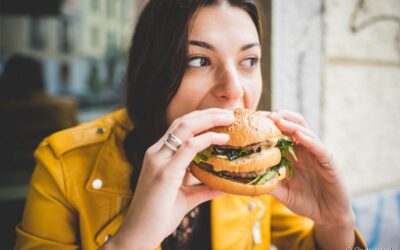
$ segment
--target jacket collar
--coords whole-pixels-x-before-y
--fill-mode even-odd
[[[132,197],[132,192],[130,186],[130,181],[133,170],[124,153],[123,146],[124,139],[133,126],[128,116],[126,109],[122,109],[105,116],[100,119],[98,125],[99,125],[98,130],[108,133],[101,149],[86,185],[87,190],[98,193],[108,195],[116,195],[128,197]]]

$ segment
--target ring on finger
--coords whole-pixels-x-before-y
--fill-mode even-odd
[[[173,144],[178,148],[184,143],[178,138],[178,137],[171,133],[169,133],[168,136],[167,140],[169,140],[167,141]]]
[[[176,136],[171,133],[169,133],[168,136],[168,138],[164,140],[164,145],[165,145],[170,149],[175,152],[181,147],[182,143],[182,141]]]

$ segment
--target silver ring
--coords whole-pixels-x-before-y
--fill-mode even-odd
[[[168,138],[164,140],[164,144],[170,149],[175,152],[181,147],[182,143],[182,141],[176,136],[171,133],[169,133],[168,136]]]
[[[170,149],[175,152],[179,149],[178,148],[171,144],[168,140],[169,139],[165,139],[164,141],[164,145],[165,145]]]
[[[322,166],[327,167],[333,163],[334,159],[334,157],[332,153],[331,152],[331,156],[329,161],[325,163],[321,163]]]
[[[179,148],[183,143],[179,138],[171,133],[170,134],[169,132],[167,141],[172,144],[177,148],[179,149]]]

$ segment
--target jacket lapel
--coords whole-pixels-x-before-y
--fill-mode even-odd
[[[124,138],[125,138],[127,133],[132,127],[125,113],[127,112],[117,111],[114,118],[106,122],[109,123],[107,127],[111,131],[104,131],[110,134],[102,147],[86,185],[87,190],[98,193],[109,195],[115,195],[127,197],[131,197],[132,193],[130,185],[130,179],[133,171],[132,167],[126,158],[122,147]],[[97,180],[100,180],[102,184],[100,188],[95,188],[92,183]]]

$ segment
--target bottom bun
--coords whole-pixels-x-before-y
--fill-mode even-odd
[[[221,177],[219,177],[202,169],[198,166],[192,162],[190,166],[191,173],[199,180],[208,186],[219,190],[227,193],[239,195],[250,196],[257,196],[269,193],[271,191],[275,188],[280,180],[284,179],[286,175],[286,171],[280,171],[280,175],[274,177],[270,180],[261,185],[252,185],[244,184],[226,179]]]

